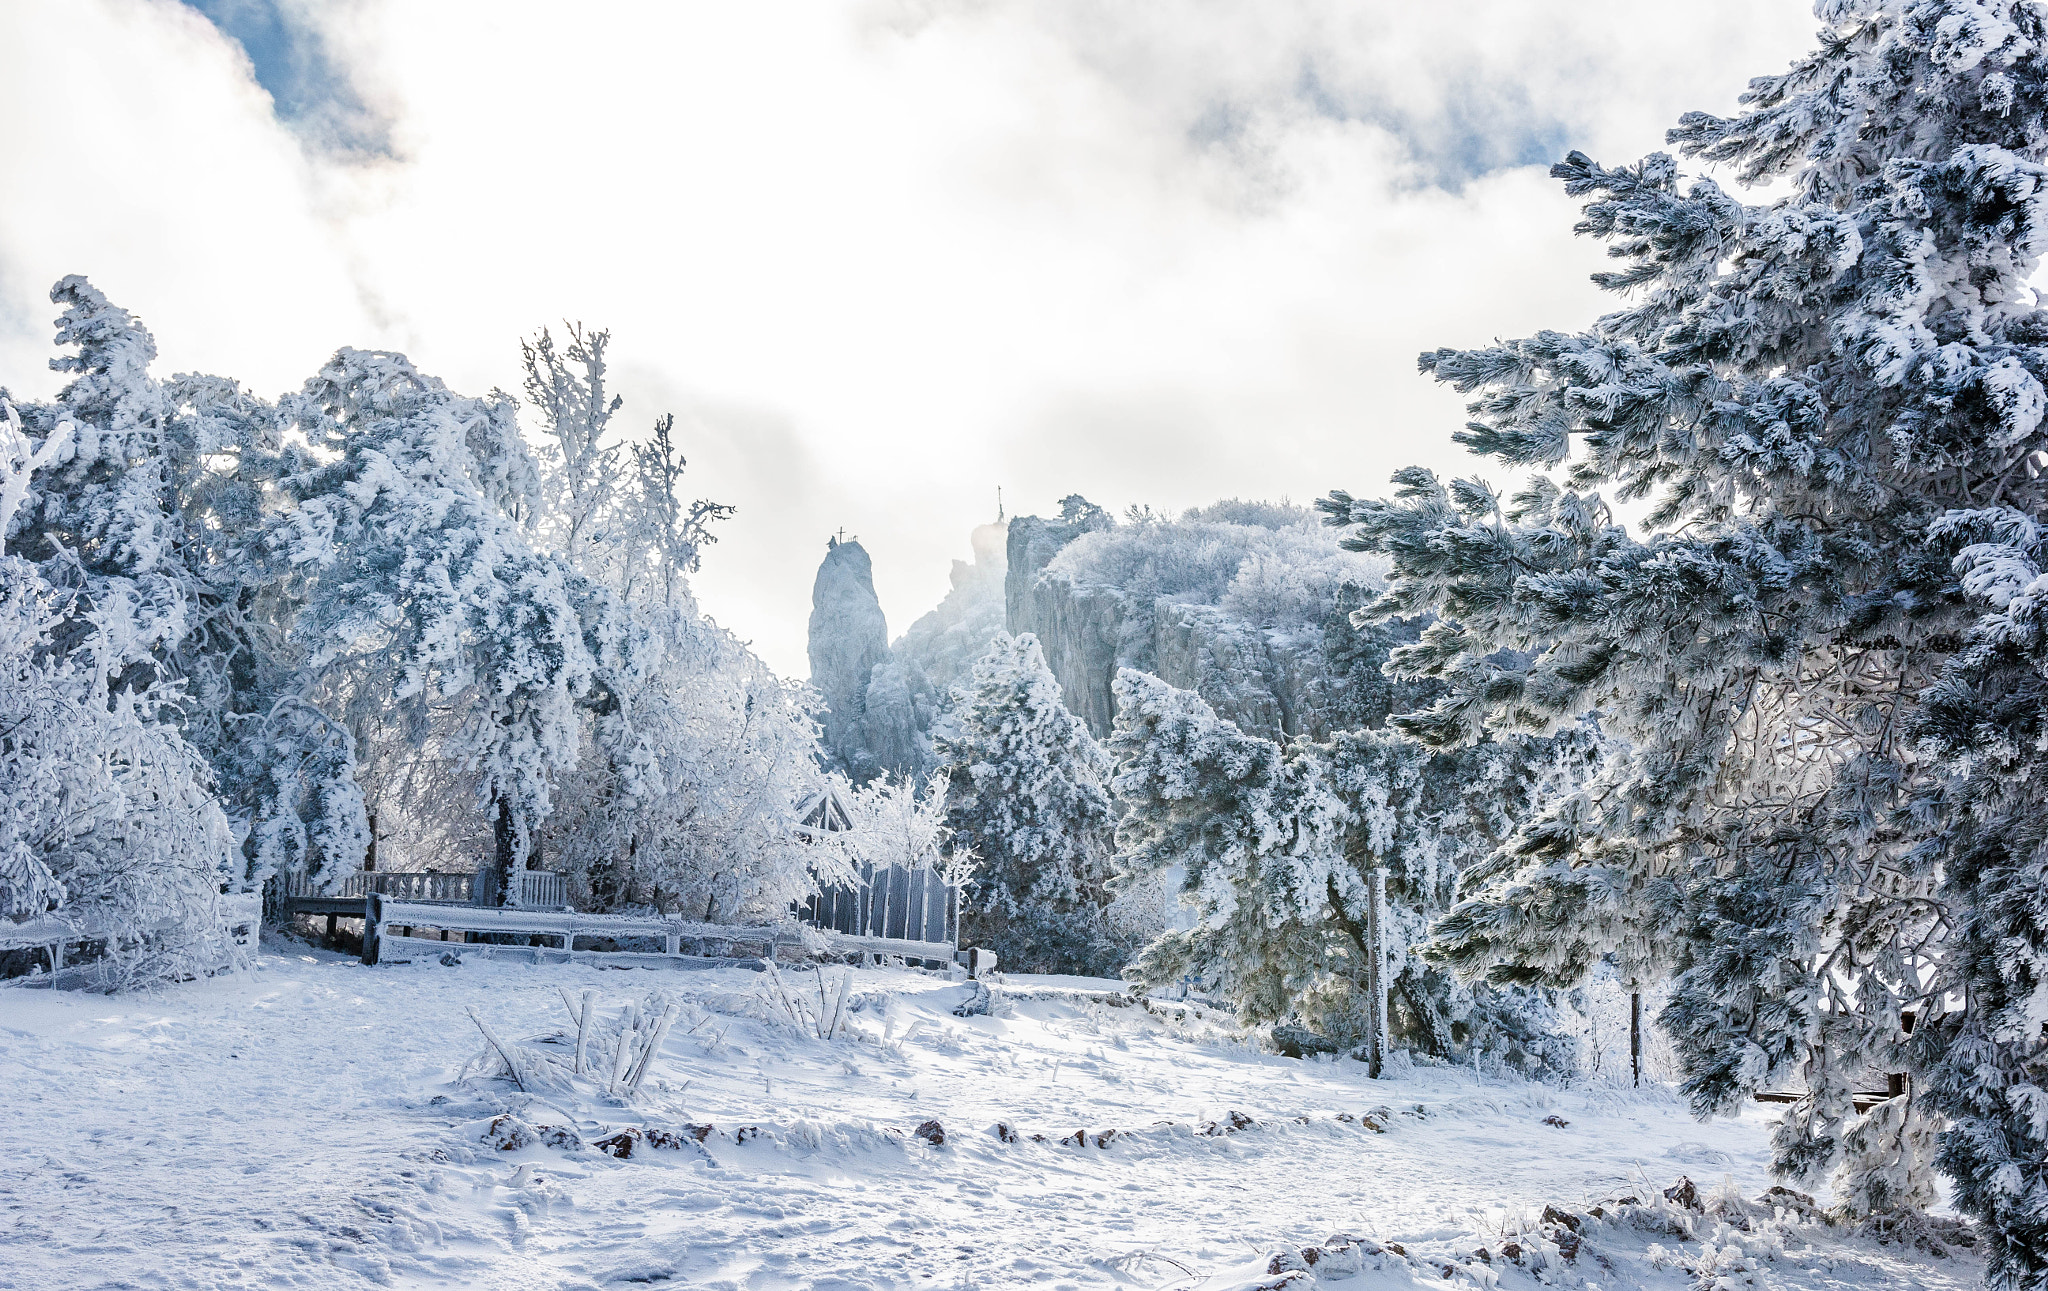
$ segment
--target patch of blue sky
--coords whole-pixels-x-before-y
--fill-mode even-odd
[[[278,118],[316,146],[332,151],[367,154],[390,154],[391,144],[389,122],[366,103],[345,69],[333,56],[319,29],[298,5],[276,0],[184,0],[185,4],[209,20],[220,32],[238,43],[250,59],[257,82],[270,94]]]
[[[1289,90],[1292,106],[1335,121],[1369,123],[1383,128],[1404,147],[1422,183],[1456,192],[1473,181],[1507,169],[1555,163],[1569,151],[1577,132],[1572,123],[1534,103],[1523,85],[1481,80],[1451,86],[1434,103],[1394,105],[1366,88],[1342,89],[1332,86],[1311,61],[1305,61]],[[1196,146],[1229,145],[1250,126],[1255,109],[1249,104],[1220,100],[1209,105],[1190,125],[1187,136]]]

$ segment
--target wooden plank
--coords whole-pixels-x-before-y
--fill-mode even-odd
[[[814,931],[836,950],[898,956],[911,959],[923,959],[951,961],[954,951],[950,943],[917,941],[895,938],[854,936],[821,929]]]

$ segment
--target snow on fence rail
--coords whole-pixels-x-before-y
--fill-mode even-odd
[[[953,941],[852,935],[824,929],[719,925],[664,918],[525,909],[470,907],[390,900],[373,893],[366,897],[363,961],[369,964],[445,954],[456,948],[446,934],[465,934],[461,953],[508,954],[543,962],[585,962],[619,966],[684,967],[735,964],[759,968],[770,962],[799,960],[811,953],[807,942],[821,941],[836,953],[900,957],[907,960],[955,962],[959,948]],[[512,945],[468,942],[469,934],[544,938],[555,944]],[[620,942],[660,943],[661,949],[616,949]],[[578,940],[609,942],[612,948],[578,947]],[[421,928],[435,930],[439,937],[413,935]]]
[[[38,984],[59,986],[94,985],[104,976],[92,962],[67,966],[68,948],[79,943],[102,941],[119,934],[109,922],[87,916],[48,914],[20,922],[0,921],[0,951],[42,949],[49,957],[48,973]],[[230,967],[237,953],[255,948],[262,923],[262,898],[259,892],[225,894],[218,898],[221,944],[230,948],[220,962],[205,969],[210,972]],[[142,936],[176,930],[176,922],[167,922],[140,931]]]

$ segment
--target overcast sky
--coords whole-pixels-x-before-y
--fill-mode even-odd
[[[1605,306],[1584,279],[1602,263],[1545,167],[1574,146],[1615,164],[1654,149],[1683,110],[1732,111],[1743,84],[1807,51],[1816,23],[1800,0],[1467,0],[999,3],[994,0],[879,0],[839,4],[388,0],[18,0],[0,7],[0,383],[27,397],[51,394],[49,285],[80,271],[154,329],[163,372],[202,370],[233,376],[268,397],[297,386],[339,345],[400,349],[463,392],[518,388],[518,339],[565,317],[608,327],[629,432],[676,412],[696,492],[740,507],[696,582],[703,605],[788,675],[804,676],[809,586],[827,534],[843,525],[869,548],[893,636],[939,599],[972,526],[993,518],[998,485],[1012,514],[1052,511],[1063,494],[1174,511],[1224,496],[1313,498],[1335,486],[1370,493],[1410,461],[1467,471],[1449,437],[1463,419],[1458,400],[1415,374],[1418,350],[1583,324]]]

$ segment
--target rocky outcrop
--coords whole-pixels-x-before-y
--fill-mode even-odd
[[[971,533],[972,562],[953,561],[950,590],[940,605],[917,620],[892,647],[892,654],[921,668],[935,694],[942,697],[953,687],[968,682],[973,665],[1005,625],[1005,594],[1007,522],[1000,521],[976,527]]]
[[[1377,725],[1386,712],[1387,684],[1377,671],[1385,657],[1384,628],[1363,634],[1348,623],[1349,611],[1362,601],[1370,575],[1346,569],[1334,535],[1300,525],[1242,524],[1234,520],[1150,521],[1109,534],[1109,519],[1093,508],[1055,521],[1023,516],[1010,522],[1006,628],[1013,634],[1034,633],[1061,688],[1063,701],[1100,738],[1107,737],[1116,716],[1111,684],[1119,668],[1136,668],[1200,695],[1222,716],[1263,738],[1323,740],[1337,730]],[[1269,537],[1277,527],[1286,537],[1288,555],[1303,563],[1334,562],[1321,583],[1265,591],[1287,612],[1253,621],[1233,598],[1239,580],[1217,573],[1218,564],[1235,571],[1240,543],[1244,562],[1273,561]],[[1179,556],[1200,548],[1183,575],[1173,572]]]
[[[821,693],[827,708],[822,716],[823,744],[842,759],[865,746],[866,697],[873,670],[888,659],[887,623],[873,585],[871,558],[859,542],[829,539],[827,553],[814,579],[813,606],[809,621],[808,642],[812,686]]]
[[[1335,731],[1377,726],[1395,701],[1380,668],[1392,643],[1413,633],[1399,626],[1360,632],[1347,619],[1378,579],[1303,510],[1280,504],[1224,503],[1173,521],[1142,517],[1125,527],[1085,499],[1072,494],[1056,519],[1028,516],[975,529],[972,562],[954,562],[951,592],[889,648],[867,554],[857,542],[835,543],[818,573],[811,624],[812,681],[826,697],[825,743],[839,764],[859,780],[881,772],[921,774],[933,766],[930,730],[953,687],[963,684],[997,632],[1035,633],[1066,704],[1100,738],[1108,736],[1116,716],[1111,684],[1119,667],[1137,668],[1197,694],[1245,731],[1274,739],[1326,739]]]
[[[815,581],[809,628],[811,683],[823,696],[822,742],[830,757],[858,782],[879,774],[924,775],[933,761],[928,733],[935,710],[933,690],[915,661],[894,659],[888,647],[886,620],[873,586],[871,560],[859,542],[831,540]]]

